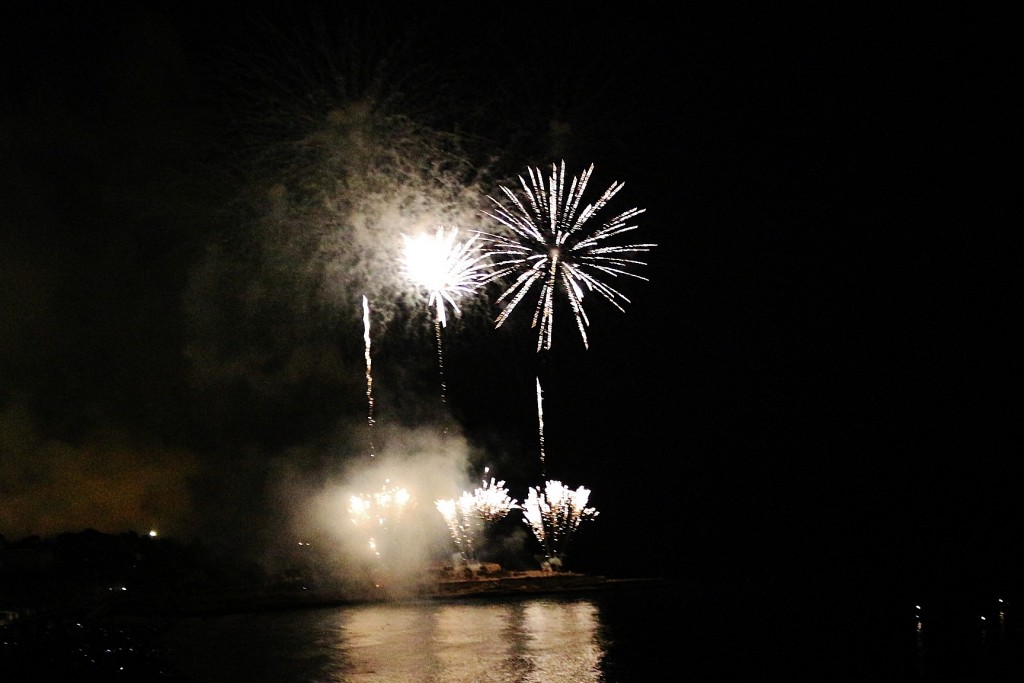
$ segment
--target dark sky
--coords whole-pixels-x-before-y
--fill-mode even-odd
[[[579,555],[600,569],[672,560],[698,575],[742,577],[752,564],[780,576],[853,576],[860,571],[1010,573],[1022,559],[1012,547],[1024,520],[1017,453],[1019,377],[1009,251],[1019,183],[1004,159],[1021,136],[1011,108],[1016,18],[937,10],[917,16],[820,8],[809,13],[739,12],[693,7],[642,15],[628,5],[577,14],[564,9],[482,6],[471,14],[381,9],[354,29],[345,11],[155,8],[115,12],[51,3],[9,3],[3,11],[0,129],[0,456],[0,532],[9,539],[90,527],[112,532],[158,527],[176,535],[222,539],[234,528],[250,540],[282,534],[305,495],[338,478],[342,464],[365,457],[366,397],[358,284],[382,277],[375,232],[333,239],[328,195],[359,216],[374,191],[332,184],[361,147],[333,148],[323,123],[364,95],[372,68],[387,65],[378,99],[434,131],[459,131],[481,173],[466,186],[495,194],[499,180],[565,159],[572,175],[594,162],[593,193],[622,180],[621,202],[644,208],[637,240],[657,243],[623,313],[594,300],[587,351],[563,314],[552,351],[537,355],[525,311],[496,332],[491,311],[474,309],[446,330],[447,405],[439,406],[433,330],[401,305],[375,300],[383,317],[374,357],[378,437],[415,452],[412,434],[451,426],[471,467],[493,466],[519,499],[540,480],[534,382],[544,383],[545,474],[589,488],[601,516],[579,539]],[[445,180],[428,202],[468,211]],[[431,142],[418,139],[404,154],[423,160]],[[401,132],[377,132],[403,149]]]

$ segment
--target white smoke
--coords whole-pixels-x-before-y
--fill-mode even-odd
[[[474,455],[463,437],[449,435],[434,429],[389,429],[380,439],[376,455],[353,456],[335,465],[317,481],[306,475],[287,475],[278,478],[275,497],[288,520],[285,542],[276,550],[294,561],[298,552],[307,558],[303,568],[311,577],[360,596],[398,597],[412,593],[427,578],[429,567],[449,561],[455,549],[448,530],[433,501],[455,496],[468,487],[478,454]],[[392,496],[390,505],[375,508],[373,515],[364,518],[352,513],[352,499],[373,500],[375,496],[400,493],[408,497],[398,501]]]

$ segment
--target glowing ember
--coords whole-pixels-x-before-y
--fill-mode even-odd
[[[530,486],[527,499],[522,508],[524,512],[524,520],[530,527],[543,549],[545,557],[550,560],[564,556],[566,547],[582,521],[595,519],[599,513],[594,507],[586,507],[591,491],[581,486],[574,491],[556,480],[547,480],[543,494],[536,488]]]
[[[589,345],[586,329],[590,323],[582,304],[586,291],[595,291],[621,311],[629,299],[602,279],[622,275],[647,280],[628,269],[647,264],[634,258],[635,254],[649,251],[655,244],[614,245],[608,241],[639,227],[627,223],[645,210],[632,208],[591,230],[588,223],[623,187],[623,183],[613,183],[594,204],[588,204],[579,211],[579,204],[593,170],[593,165],[572,181],[569,191],[565,193],[565,161],[559,166],[554,164],[546,185],[539,169],[529,168],[529,182],[520,176],[524,199],[507,187],[501,186],[508,203],[488,197],[497,207],[493,213],[484,212],[512,233],[487,236],[494,245],[495,268],[488,282],[509,276],[516,278],[496,302],[507,304],[495,321],[499,328],[535,285],[540,288],[531,327],[539,327],[537,351],[551,349],[555,291],[564,291],[572,310],[585,347]]]

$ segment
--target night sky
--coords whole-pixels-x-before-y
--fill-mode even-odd
[[[444,9],[344,11],[329,4],[314,9],[136,8],[124,12],[46,2],[7,4],[0,24],[0,464],[0,532],[7,540],[90,528],[199,538],[256,553],[288,534],[299,509],[367,455],[367,405],[360,297],[369,291],[375,316],[373,447],[429,452],[444,429],[474,475],[485,465],[520,498],[541,480],[535,382],[544,384],[544,474],[589,489],[600,516],[580,530],[574,557],[594,570],[748,582],[753,576],[798,586],[875,577],[900,583],[1008,582],[1022,568],[1019,433],[1018,301],[1011,289],[1010,235],[1017,231],[1019,179],[1004,159],[1021,136],[1010,105],[1018,17],[959,15],[953,8],[915,16],[820,7],[803,14],[685,8],[643,15],[627,4],[594,11],[484,5],[467,15]],[[493,305],[479,300],[445,330],[446,403],[439,394],[433,328],[415,302],[390,294],[394,272],[376,250],[398,235],[379,228],[376,200],[384,196],[420,221],[436,205],[440,222],[481,220],[474,202],[534,166],[546,171],[563,158],[572,176],[593,163],[592,194],[622,180],[618,201],[644,209],[635,240],[656,243],[640,279],[621,283],[631,302],[623,313],[589,298],[590,346],[585,350],[567,311],[557,317],[553,350],[537,354],[526,308],[495,331]],[[371,92],[380,109],[412,123],[408,134],[390,122],[366,138],[331,141]],[[391,180],[344,176],[379,139],[399,157]],[[453,167],[438,133],[458,133],[471,171]],[[337,232],[346,215],[356,233]]]

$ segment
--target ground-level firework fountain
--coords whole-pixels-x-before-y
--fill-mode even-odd
[[[371,494],[355,494],[350,497],[348,509],[353,526],[365,534],[367,558],[371,575],[376,584],[381,585],[388,582],[388,577],[393,571],[393,556],[402,551],[395,530],[401,522],[403,515],[410,501],[410,494],[406,488],[393,485],[386,480],[380,490]]]
[[[496,482],[493,477],[472,492],[464,491],[458,499],[437,499],[435,505],[447,524],[463,564],[470,567],[479,564],[478,552],[486,541],[486,534],[488,527],[506,517],[511,510],[518,508],[517,501],[508,496],[508,489],[504,487],[505,481]]]
[[[539,488],[530,487],[528,497],[523,505],[524,519],[543,548],[545,563],[552,568],[562,566],[570,540],[582,521],[595,519],[599,513],[594,507],[587,507],[590,490],[582,486],[573,490],[557,480],[547,480],[542,492]]]

